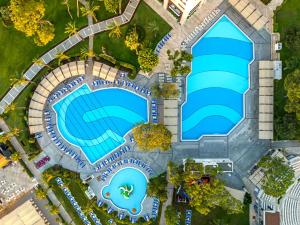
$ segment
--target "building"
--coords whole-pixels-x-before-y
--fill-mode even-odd
[[[180,24],[183,24],[188,18],[190,16],[195,12],[197,8],[206,2],[206,0],[164,0],[163,3],[164,8],[169,10],[171,11],[179,18]]]
[[[49,224],[46,220],[46,219],[38,210],[33,204],[30,200],[27,201],[19,206],[11,212],[0,219],[0,224],[3,225],[44,225]]]

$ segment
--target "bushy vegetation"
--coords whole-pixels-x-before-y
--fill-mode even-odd
[[[154,84],[151,88],[152,93],[155,98],[159,98],[162,97],[166,99],[173,98],[177,98],[179,94],[179,90],[178,89],[177,84],[173,83],[165,83],[162,85],[162,89],[159,85],[160,84]]]
[[[172,135],[170,131],[162,124],[156,124],[149,123],[145,124],[139,125],[133,129],[133,135],[136,142],[137,142],[138,148],[144,151],[159,150],[166,151],[170,149],[171,147],[171,139]]]
[[[161,202],[165,202],[167,199],[167,189],[166,191],[167,185],[166,174],[165,174],[158,175],[160,176],[150,178],[147,188],[147,195],[153,197],[158,197]]]
[[[293,139],[300,140],[300,121],[297,117],[297,96],[296,94],[299,90],[298,80],[299,72],[295,71],[300,69],[300,27],[299,23],[300,17],[300,2],[297,0],[288,0],[290,1],[285,1],[275,14],[274,21],[275,31],[279,32],[281,40],[283,43],[283,48],[280,52],[280,57],[283,62],[283,79],[275,82],[274,99],[274,116],[275,122],[274,126],[275,130],[275,139],[284,139],[282,140]],[[295,102],[295,106],[291,105]],[[294,84],[291,82],[297,82]]]
[[[280,197],[284,195],[285,194],[287,189],[293,184],[294,180],[294,172],[292,168],[284,162],[282,158],[276,157],[272,158],[269,156],[267,156],[262,158],[258,164],[258,166],[262,167],[264,171],[264,175],[262,188],[266,194],[276,197]]]
[[[203,164],[199,163],[195,163],[191,160],[186,161],[185,171],[181,168],[176,167],[172,162],[169,163],[168,168],[170,179],[169,181],[177,188],[180,186],[185,190],[190,199],[189,206],[193,208],[201,214],[204,215],[208,215],[212,211],[217,208],[221,208],[229,214],[238,214],[243,212],[243,204],[239,201],[231,196],[231,194],[225,189],[224,184],[217,176],[220,172],[219,168],[203,167]],[[202,179],[205,177],[206,181]]]
[[[176,50],[173,55],[169,49],[167,52],[169,59],[173,61],[173,67],[171,71],[171,76],[184,75],[188,75],[191,71],[191,69],[189,65],[186,64],[189,63],[192,61],[192,55],[184,51],[180,51]]]

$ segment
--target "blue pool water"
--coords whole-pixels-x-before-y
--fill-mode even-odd
[[[142,203],[146,195],[147,183],[147,179],[145,175],[139,170],[129,167],[124,169],[117,171],[111,179],[109,185],[104,187],[102,190],[102,195],[105,199],[109,199],[115,206],[121,209],[127,210],[131,214],[136,215],[140,213],[142,209]],[[121,194],[120,187],[124,185],[132,186],[133,190],[130,195],[128,199],[124,198]]]
[[[90,162],[94,163],[101,158],[125,142],[124,135],[133,128],[136,124],[148,121],[147,99],[123,89],[111,88],[102,89],[94,91],[91,90],[86,83],[52,106],[57,115],[57,126],[60,133],[68,142],[81,148]]]
[[[187,79],[187,98],[182,107],[182,140],[197,140],[204,135],[225,135],[237,124],[244,118],[244,94],[247,90],[249,86],[249,64],[253,58],[253,44],[243,32],[232,22],[224,15],[192,48],[192,53],[193,57],[192,64],[192,70]]]

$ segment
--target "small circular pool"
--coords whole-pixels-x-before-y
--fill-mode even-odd
[[[126,210],[129,213],[133,215],[137,215],[141,212],[142,208],[142,203],[146,196],[147,183],[147,179],[143,172],[137,169],[130,167],[125,168],[121,169],[114,174],[111,179],[108,185],[103,188],[101,193],[104,199],[111,201],[117,208]]]

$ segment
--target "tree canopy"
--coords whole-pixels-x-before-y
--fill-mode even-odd
[[[119,7],[119,0],[104,0],[104,4],[105,8],[108,12],[114,13],[116,14]]]
[[[153,68],[157,65],[159,61],[158,57],[154,52],[153,50],[149,48],[147,48],[140,50],[138,53],[138,61],[140,65],[142,70],[145,72],[151,72]]]
[[[159,198],[161,202],[165,202],[167,199],[167,189],[166,191],[167,183],[166,177],[165,175],[161,175],[159,176],[150,178],[147,188],[147,195],[153,197],[157,197]]]
[[[125,38],[125,42],[126,48],[127,46],[130,50],[135,51],[137,52],[139,47],[140,47],[141,44],[139,42],[139,36],[136,30],[136,27],[135,27],[130,30],[132,31],[129,31]]]
[[[279,197],[283,196],[286,192],[286,191],[293,182],[294,176],[294,172],[292,168],[288,165],[284,163],[283,159],[282,159],[278,157],[273,157],[267,156],[262,158],[258,164],[258,166],[262,167],[264,170],[264,175],[262,188],[267,195],[270,195],[275,197]]]
[[[194,208],[201,214],[206,215],[214,209],[220,207],[227,211],[228,213],[233,214],[242,212],[243,208],[243,204],[239,201],[231,196],[229,192],[225,188],[224,183],[215,176],[219,173],[217,168],[210,168],[209,171],[200,163],[195,163],[189,160],[185,165],[185,171],[177,167],[171,162],[168,167],[170,176],[169,181],[177,187],[182,186],[190,198],[189,204]],[[209,177],[209,182],[203,182],[202,179],[204,177]]]
[[[45,45],[49,42],[54,38],[54,26],[48,21],[43,20],[45,13],[45,5],[44,1],[40,0],[10,0],[10,4],[9,8],[10,12],[10,17],[16,29],[24,33],[29,37],[34,37],[34,40],[37,45]]]
[[[149,151],[153,150],[158,149],[165,151],[169,150],[171,146],[171,139],[172,135],[171,133],[164,125],[160,124],[154,124],[149,123],[145,124],[139,125],[133,129],[133,134],[138,146],[141,150]]]
[[[165,214],[165,219],[166,225],[176,225],[180,223],[180,220],[177,214],[176,208],[174,206],[170,205],[166,207]]]

